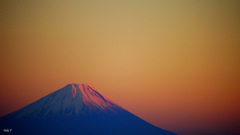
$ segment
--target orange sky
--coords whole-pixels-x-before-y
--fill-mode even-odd
[[[181,134],[213,134],[235,129],[240,120],[240,110],[239,106],[240,98],[240,63],[240,33],[239,2],[231,2],[224,0],[215,2],[193,1],[178,2],[145,0],[141,1],[133,0],[103,0],[59,1],[55,0],[43,1],[16,0],[12,1],[0,2],[1,21],[0,26],[0,52],[1,64],[0,73],[1,77],[0,102],[0,116],[10,113],[70,83],[88,83],[104,95],[138,116],[155,125]]]

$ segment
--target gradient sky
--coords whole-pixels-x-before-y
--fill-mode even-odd
[[[0,56],[1,61],[0,74],[1,83],[0,96],[0,116],[10,113],[70,83],[88,83],[104,95],[143,119],[157,126],[180,134],[191,135],[204,135],[225,134],[229,131],[237,132],[240,119],[240,41],[240,2],[236,1],[222,0],[215,1],[199,0],[190,1],[148,0],[86,0],[72,1],[48,0],[44,1],[18,0],[7,1],[3,0],[0,4]]]

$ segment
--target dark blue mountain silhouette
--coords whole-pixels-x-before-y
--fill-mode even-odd
[[[148,123],[129,112],[124,109],[103,96],[87,84],[69,84],[63,88],[52,93],[25,107],[17,111],[0,118],[0,124],[1,130],[0,134],[13,135],[175,135],[174,133],[161,129]]]

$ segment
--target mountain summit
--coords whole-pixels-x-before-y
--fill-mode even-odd
[[[108,99],[103,96],[94,89],[94,88],[87,84],[69,84],[71,85],[72,93],[72,98],[80,98],[82,102],[82,106],[86,107],[89,111],[92,110],[92,111],[97,110],[110,110],[114,111],[114,110],[119,108],[121,106],[118,106]]]
[[[1,129],[7,129],[0,131],[4,133],[9,132],[6,134],[16,134],[33,135],[31,134],[40,135],[46,134],[59,135],[127,135],[174,135],[174,133],[161,129],[150,124],[139,118],[103,96],[98,92],[94,88],[87,84],[69,84],[64,87],[54,92],[19,110],[10,114],[0,118],[0,124]]]

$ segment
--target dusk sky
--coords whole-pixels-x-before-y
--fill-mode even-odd
[[[0,57],[1,61],[0,74],[1,87],[0,92],[0,116],[13,112],[70,83],[87,83],[95,88],[102,94],[141,118],[159,127],[184,135],[204,135],[225,134],[229,131],[237,131],[240,124],[240,22],[240,2],[226,0],[210,1],[204,0],[184,1],[156,0],[80,0],[76,1],[62,0],[43,0],[39,1],[23,0],[16,0],[8,1],[2,0],[0,4]]]

